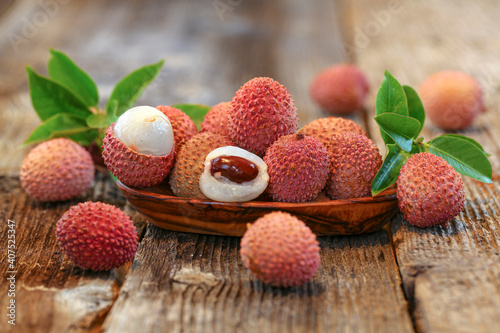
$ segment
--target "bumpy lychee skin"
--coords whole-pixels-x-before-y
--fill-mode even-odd
[[[169,106],[160,105],[160,106],[155,107],[159,110],[165,114],[168,118],[172,126],[174,136],[176,153],[178,152],[181,146],[187,141],[191,138],[198,133],[196,126],[192,119],[186,114],[182,111],[176,108]]]
[[[349,132],[335,135],[325,145],[330,155],[331,163],[331,171],[325,189],[328,196],[332,199],[345,199],[371,196],[371,184],[374,178],[382,164],[382,158],[376,145],[368,137],[355,133]]]
[[[366,136],[366,133],[360,125],[350,119],[346,119],[341,117],[326,117],[313,120],[303,128],[306,135],[311,136],[316,138],[321,141],[319,142],[326,143],[333,135],[348,132],[352,132]]]
[[[209,132],[229,137],[229,113],[231,109],[231,102],[222,102],[212,107],[205,116],[203,121],[201,125],[201,132]]]
[[[438,225],[446,226],[450,220],[459,214],[462,210],[465,198],[464,186],[460,176],[450,164],[440,157],[430,153],[419,153],[410,157],[401,169],[397,182],[397,191],[398,205],[406,220],[413,225],[420,227],[430,227]]]
[[[367,79],[363,72],[356,66],[348,64],[339,64],[330,67],[319,73],[314,79],[310,87],[310,94],[313,100],[324,110],[337,114],[348,114],[361,109],[364,104],[369,91],[369,84]]]
[[[271,196],[274,201],[289,202],[305,202],[314,199],[324,187],[326,183],[330,169],[330,160],[327,150],[319,140],[309,136],[305,136],[302,130],[295,134],[289,135],[281,137],[268,148],[264,157],[264,160],[268,167],[268,171],[270,179],[267,191]]]
[[[162,182],[168,175],[173,165],[175,150],[175,142],[172,128],[168,119],[161,111],[151,107],[137,107],[127,111],[114,123],[107,130],[103,143],[103,157],[108,170],[114,174],[124,185],[136,187],[146,187],[155,186]]]
[[[114,206],[98,202],[85,202],[71,207],[61,218],[57,223],[56,235],[60,246],[68,258],[75,264],[82,268],[98,271],[116,268],[132,260],[137,249],[138,240],[136,229],[128,216],[122,211]]]
[[[241,240],[240,253],[244,266],[252,272],[262,282],[278,287],[290,287],[302,285],[314,276],[320,264],[320,248],[316,236],[304,222],[286,212],[277,211],[265,215],[254,222],[245,233]]]
[[[483,92],[479,82],[472,77],[464,73],[457,71],[442,71],[429,76],[421,85],[419,89],[419,94],[427,114],[433,123],[446,130],[459,130],[470,126],[481,113],[486,110],[483,98]]]
[[[216,148],[234,145],[232,141],[227,137],[207,132],[205,133],[199,133],[185,143],[176,157],[175,162],[170,177],[170,185],[173,192],[176,196],[197,199],[204,199],[208,198],[201,191],[199,183],[200,177],[204,171],[204,163],[207,155]]]
[[[70,199],[81,194],[90,187],[94,179],[95,169],[91,155],[81,146],[70,139],[64,138],[57,138],[40,144],[30,151],[22,163],[20,171],[20,177],[21,185],[30,196],[40,201],[61,201]]]
[[[298,114],[293,99],[284,86],[270,78],[263,77],[259,77],[251,80],[246,83],[238,90],[233,99],[231,105],[231,110],[229,116],[229,124],[230,138],[234,141],[236,145],[253,153],[261,157],[265,154],[265,150],[277,139],[282,136],[295,133],[298,129]]]

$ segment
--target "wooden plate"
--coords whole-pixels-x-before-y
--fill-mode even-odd
[[[302,220],[319,236],[328,235],[347,235],[367,233],[381,229],[397,211],[397,200],[394,188],[386,190],[376,197],[370,197],[341,200],[330,200],[321,197],[312,202],[300,203],[283,203],[268,201],[254,201],[239,203],[226,203],[213,201],[175,197],[168,186],[164,185],[147,188],[135,188],[129,187],[117,180],[118,186],[132,206],[145,216],[153,224],[164,229],[176,231],[196,233],[235,236],[242,236],[247,228],[247,223],[251,223],[265,214],[275,210],[287,211]]]

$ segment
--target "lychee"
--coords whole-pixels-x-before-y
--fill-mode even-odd
[[[314,79],[310,87],[310,94],[313,100],[324,110],[337,114],[347,114],[359,110],[363,107],[369,91],[369,83],[364,73],[356,66],[349,64],[338,64],[330,67],[319,73]]]
[[[382,163],[382,158],[377,147],[370,139],[365,136],[350,132],[334,135],[325,145],[330,155],[331,163],[331,171],[325,189],[328,196],[332,199],[345,199],[371,196],[371,184]]]
[[[205,160],[205,167],[200,179],[200,188],[203,194],[210,199],[225,202],[240,202],[252,200],[256,198],[266,190],[269,180],[269,176],[267,172],[267,166],[260,157],[241,148],[233,146],[227,146],[218,148],[209,153]]]
[[[402,167],[397,182],[397,191],[398,205],[406,220],[413,225],[420,227],[430,227],[438,225],[446,226],[449,220],[458,215],[462,210],[465,198],[464,186],[460,176],[451,165],[442,158],[430,153],[418,153],[410,157]]]
[[[429,76],[421,85],[419,89],[419,94],[427,114],[433,123],[446,130],[459,130],[468,127],[485,109],[482,89],[478,81],[466,74],[458,71],[442,71]]]
[[[177,153],[181,146],[198,132],[195,124],[191,118],[187,114],[180,110],[176,108],[169,106],[160,105],[160,106],[155,107],[159,110],[166,115],[169,120],[172,127],[174,136],[175,144],[175,149]]]
[[[320,247],[315,235],[305,223],[288,213],[277,211],[265,215],[251,224],[241,239],[241,246],[240,253],[244,266],[252,272],[256,278],[267,284],[278,287],[290,287],[302,285],[314,276],[320,264]]]
[[[222,102],[212,107],[205,116],[201,125],[201,132],[209,132],[229,137],[229,114],[231,107],[231,102]]]
[[[269,185],[267,191],[275,201],[290,202],[304,202],[314,199],[325,186],[330,169],[330,161],[328,153],[326,149],[318,139],[305,135],[301,129],[298,133],[281,137],[277,140],[268,148],[264,157],[264,161],[267,165],[270,178]]]
[[[57,223],[56,235],[60,246],[68,258],[75,264],[82,268],[97,271],[116,268],[132,260],[137,249],[138,241],[136,229],[128,216],[122,211],[114,206],[100,202],[85,202],[71,207],[60,219]]]
[[[205,132],[196,135],[185,143],[181,148],[175,160],[170,177],[170,185],[173,192],[176,196],[197,199],[207,199],[200,189],[199,180],[205,168],[204,163],[207,155],[216,148],[227,146],[232,146],[233,142],[227,137],[216,134]]]
[[[141,187],[155,186],[165,179],[169,173],[173,163],[175,148],[173,129],[167,116],[156,108],[145,106],[132,108],[121,115],[116,122],[109,127],[103,141],[103,155],[104,161],[109,170],[124,184],[128,186]]]
[[[251,80],[246,83],[238,90],[233,99],[231,105],[231,110],[229,116],[229,127],[230,137],[236,145],[259,156],[263,156],[267,148],[277,139],[282,136],[295,133],[298,129],[298,114],[292,97],[288,92],[285,87],[273,79],[264,77],[259,77]]]
[[[95,169],[92,158],[88,152],[80,145],[73,141],[67,138],[57,138],[41,143],[30,151],[22,163],[20,171],[20,177],[21,185],[29,195],[38,200],[43,201],[57,201],[68,200],[81,194],[90,187],[94,179]]]
[[[321,141],[322,143],[326,143],[333,135],[342,133],[351,132],[367,136],[366,132],[364,131],[362,127],[351,119],[347,119],[340,117],[326,117],[313,120],[303,128],[306,135],[314,137]]]

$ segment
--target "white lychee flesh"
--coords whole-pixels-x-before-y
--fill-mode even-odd
[[[174,145],[174,136],[172,126],[167,116],[157,109],[149,106],[139,106],[130,109],[120,116],[114,125],[113,130],[113,135],[131,149],[141,154],[152,156],[162,156],[170,154]]]
[[[204,164],[205,168],[203,173],[200,177],[200,188],[203,194],[210,199],[223,202],[241,202],[253,200],[263,193],[267,187],[269,180],[269,176],[267,172],[267,166],[263,160],[258,156],[248,151],[238,147],[232,146],[228,146],[218,148],[209,153],[206,158]],[[218,173],[212,174],[212,160],[222,156],[233,156],[242,158],[254,164],[258,169],[258,175],[252,180],[239,183],[233,181]]]

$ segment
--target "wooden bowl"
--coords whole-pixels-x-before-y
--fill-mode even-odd
[[[305,222],[317,236],[332,235],[348,235],[372,232],[381,229],[395,214],[397,209],[396,188],[388,189],[377,196],[342,200],[330,200],[325,197],[321,197],[312,202],[298,203],[286,203],[267,201],[253,201],[238,203],[228,203],[206,200],[182,198],[174,196],[169,187],[162,184],[158,187],[140,188],[129,187],[117,180],[118,186],[132,206],[147,218],[152,224],[167,230],[205,234],[236,236],[242,236],[247,228],[247,223],[251,223],[265,214],[277,210],[289,212]]]

